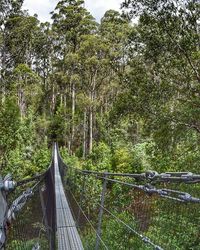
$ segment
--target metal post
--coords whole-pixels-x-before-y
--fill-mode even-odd
[[[95,250],[98,250],[99,249],[99,245],[101,236],[101,228],[102,224],[103,212],[104,212],[103,208],[105,200],[106,191],[107,187],[107,181],[106,176],[107,178],[107,173],[104,173],[104,175],[105,179],[104,179],[102,191],[101,196],[100,206],[99,211],[98,220],[98,224],[96,233],[96,237]]]
[[[6,214],[8,207],[5,195],[5,192],[1,190],[0,191],[0,249],[4,250],[6,239],[6,231],[5,224],[6,220],[5,217],[6,219]]]
[[[3,179],[1,175],[0,178],[0,249],[5,249],[5,245],[7,237],[6,223],[8,222],[11,223],[12,215],[11,213],[10,221],[9,221],[8,212],[7,194],[14,189],[16,185],[16,182],[13,181],[11,175],[9,174]]]
[[[83,174],[82,189],[81,188],[80,202],[80,206],[78,211],[77,226],[79,226],[80,222],[80,218],[81,210],[82,206],[85,193],[85,186],[86,180],[86,176],[87,175]]]
[[[44,223],[46,230],[47,237],[50,241],[50,236],[49,232],[48,223],[46,212],[46,207],[44,199],[44,197],[43,197],[45,192],[45,188],[43,187],[39,189],[40,198],[41,204],[43,215],[43,219],[45,220],[41,222]],[[48,204],[48,200],[46,203]]]

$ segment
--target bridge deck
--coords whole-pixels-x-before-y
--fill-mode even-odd
[[[55,147],[54,157],[55,175],[55,180],[56,202],[56,207],[57,229],[58,250],[82,250],[83,246],[79,235],[72,215],[67,199],[65,194],[63,185],[59,170],[58,161],[58,154],[57,147]]]

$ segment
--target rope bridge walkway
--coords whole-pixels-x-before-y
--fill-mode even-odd
[[[39,175],[15,183],[9,174],[0,180],[0,249],[19,250],[37,250],[41,249],[60,250],[79,250],[86,249],[90,250],[111,249],[127,250],[131,249],[142,250],[151,249],[160,250],[164,249],[169,250],[196,250],[200,248],[200,175],[186,172],[178,172],[158,173],[154,171],[133,174],[123,173],[111,173],[77,169],[66,165],[60,155],[57,144],[54,144],[51,163],[47,171]]]

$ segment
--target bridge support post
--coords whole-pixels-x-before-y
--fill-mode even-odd
[[[50,241],[50,239],[48,231],[48,224],[46,212],[46,208],[44,199],[45,187],[43,187],[39,189],[39,192],[41,204],[44,221],[44,223],[46,230],[47,237]]]
[[[96,235],[95,250],[98,250],[99,248],[100,241],[101,237],[101,230],[103,215],[104,209],[103,209],[105,201],[105,198],[107,186],[107,173],[105,173],[104,176],[103,186],[101,194],[101,198],[99,211],[98,220],[98,224],[97,228]]]
[[[83,175],[82,186],[80,198],[80,206],[78,211],[77,224],[78,228],[80,225],[80,220],[81,210],[83,202],[83,201],[85,194],[85,187],[86,179],[86,175],[85,174]]]

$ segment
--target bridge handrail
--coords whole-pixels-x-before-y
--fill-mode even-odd
[[[163,182],[164,183],[175,183],[179,182],[180,183],[193,184],[200,183],[200,174],[196,174],[191,172],[172,172],[158,173],[158,172],[150,170],[142,173],[118,173],[106,172],[106,175],[112,177],[125,177],[132,178],[138,181],[144,181],[146,180],[155,183]],[[85,170],[76,168],[69,166],[67,167],[74,169],[75,171],[89,175],[97,175],[101,176],[105,174],[105,172],[96,171],[90,170]]]

